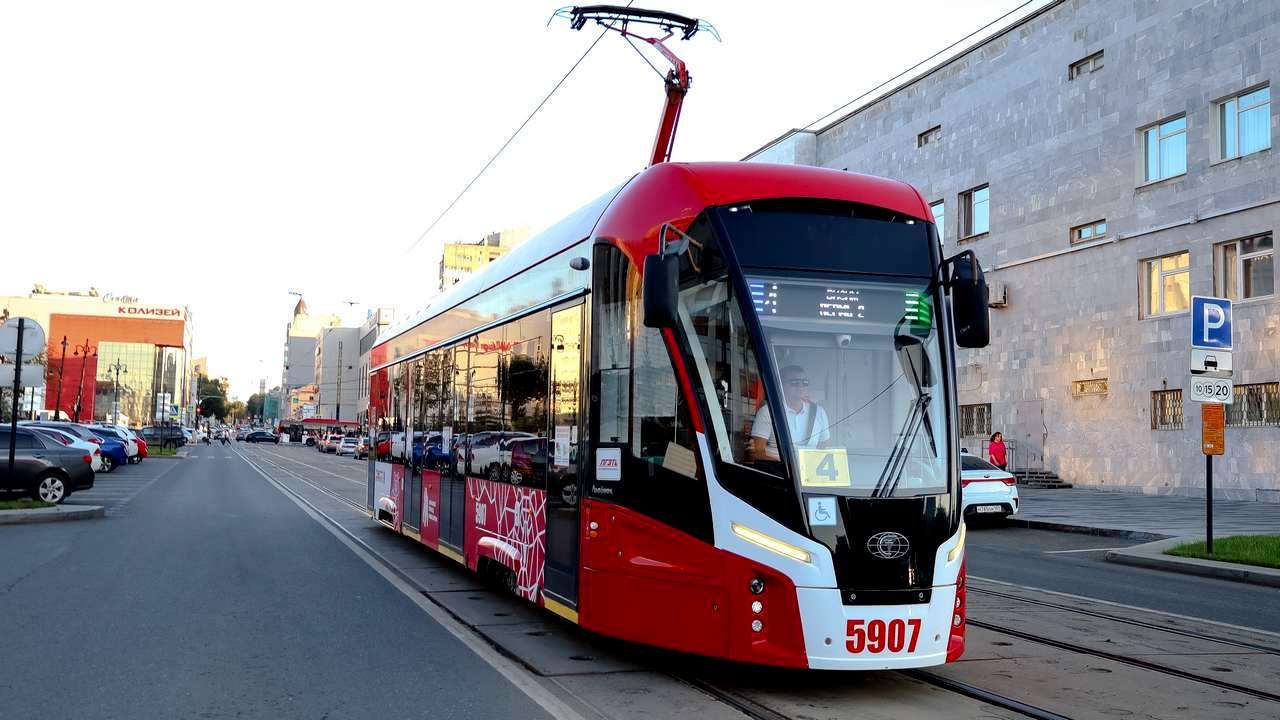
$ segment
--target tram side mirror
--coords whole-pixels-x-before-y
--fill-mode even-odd
[[[677,327],[677,315],[680,259],[678,255],[655,254],[645,257],[643,273],[643,295],[644,323],[646,327],[664,329]]]
[[[966,348],[981,348],[988,346],[990,331],[989,306],[989,292],[983,271],[973,251],[967,250],[945,261],[950,270],[949,286],[957,344]]]

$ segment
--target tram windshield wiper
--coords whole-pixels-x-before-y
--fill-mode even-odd
[[[937,458],[938,450],[928,409],[933,395],[925,389],[933,385],[929,358],[921,339],[911,334],[901,332],[905,319],[895,329],[894,344],[904,374],[910,381],[915,393],[906,419],[872,493],[872,497],[889,497],[894,494],[906,465],[908,456],[923,426],[933,457]]]

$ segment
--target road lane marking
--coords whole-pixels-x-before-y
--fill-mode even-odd
[[[416,588],[396,573],[384,562],[376,558],[366,545],[322,511],[264,471],[247,456],[240,454],[240,458],[292,502],[407,598],[554,718],[569,720],[587,719],[537,681],[530,672],[500,653],[480,637],[478,632],[466,626],[426,597]]]
[[[1053,551],[1043,551],[1044,554],[1064,554],[1073,553],[1096,552],[1100,552],[1127,549],[1122,547],[1123,548],[1093,548],[1077,549]]]
[[[1056,591],[973,575],[967,575],[968,579],[1043,593],[1076,600],[1081,600],[1148,613],[1152,613],[1247,632],[1280,638],[1280,633],[1273,632],[1256,628],[1191,616],[1150,608],[1132,605],[1091,597]]]

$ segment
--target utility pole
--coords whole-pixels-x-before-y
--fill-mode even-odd
[[[343,341],[339,339],[338,346],[338,369],[337,396],[335,412],[335,421],[341,422],[341,401],[343,366],[342,368]]]
[[[19,317],[17,321],[17,329],[16,352],[13,387],[13,401],[9,440],[8,467],[8,473],[12,477],[14,473],[17,442],[17,413],[20,401],[18,396],[21,386],[21,374],[23,358],[23,343],[25,332],[25,318]]]
[[[74,418],[73,422],[79,423],[80,414],[82,402],[84,373],[87,363],[90,357],[90,351],[93,351],[93,355],[96,359],[96,351],[90,344],[87,337],[83,345],[76,345],[74,355],[82,358],[79,381],[76,398],[74,406]]]
[[[59,368],[59,377],[58,388],[54,410],[55,414],[53,419],[60,420],[60,405],[63,382],[63,377],[65,370],[65,361],[66,351],[68,344],[68,339],[65,334],[61,342],[61,362]]]
[[[116,425],[119,425],[119,377],[122,370],[127,375],[127,366],[121,363],[118,357],[114,365],[108,366],[108,370],[113,370],[115,374],[114,383],[114,399],[113,403],[115,412],[114,420]]]

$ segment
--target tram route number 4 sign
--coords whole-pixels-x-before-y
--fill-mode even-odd
[[[1231,377],[1231,352],[1233,347],[1232,326],[1232,304],[1230,299],[1193,295],[1191,307],[1192,322],[1190,383],[1188,396],[1192,402],[1230,404],[1233,400],[1233,383]]]

